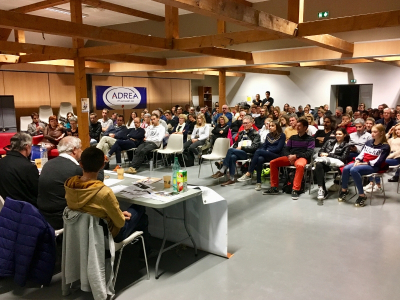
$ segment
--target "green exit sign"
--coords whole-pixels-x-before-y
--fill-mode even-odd
[[[318,14],[318,18],[327,18],[329,15],[329,11],[322,11],[324,12],[319,12]]]
[[[351,78],[350,83],[357,83],[357,80],[356,79],[352,79]]]

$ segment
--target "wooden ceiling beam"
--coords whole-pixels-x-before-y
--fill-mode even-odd
[[[145,52],[157,52],[166,50],[164,49],[160,49],[134,45],[124,44],[113,44],[111,45],[99,46],[93,47],[81,48],[78,53],[79,57],[92,57],[106,55],[127,54],[131,54]]]
[[[2,52],[15,53],[22,52],[30,54],[34,54],[53,55],[57,54],[58,55],[68,57],[76,56],[77,52],[76,49],[53,46],[40,45],[25,43],[21,43],[4,41],[0,41],[0,51]]]
[[[179,38],[179,13],[178,8],[167,5],[165,5],[165,24],[166,38],[169,39],[175,39]]]
[[[304,8],[304,0],[287,0],[288,2],[288,15],[287,19],[290,21],[295,23],[299,23],[303,22]]]
[[[38,62],[32,62],[32,64],[49,65],[59,66],[70,67],[74,67],[74,60],[61,59],[59,60],[42,61]],[[110,65],[109,63],[99,62],[89,61],[85,61],[85,68],[104,69],[110,70]]]
[[[112,11],[119,13],[128,15],[145,19],[160,22],[164,22],[165,18],[164,17],[149,13],[138,10],[123,6],[108,2],[99,0],[82,0],[82,3],[98,8],[104,9]]]
[[[312,68],[325,70],[338,72],[342,72],[351,73],[353,71],[352,68],[336,66],[326,65],[322,65],[318,66],[307,66],[308,68]],[[305,67],[306,66],[302,66],[300,63],[301,67]]]
[[[392,60],[386,60],[386,58],[371,58],[370,60],[374,62],[384,63],[385,64],[393,66],[400,67],[400,61]]]
[[[213,0],[199,0],[195,1],[191,0],[152,0],[157,2],[183,9],[196,13],[212,17],[244,26],[249,28],[271,32],[284,36],[294,36],[296,32],[297,24],[284,19],[242,4],[229,0],[221,0],[217,1]]]
[[[199,72],[190,72],[193,74],[199,74],[211,76],[219,76],[219,71],[201,71]],[[245,77],[245,73],[235,72],[228,72],[227,70],[226,75],[228,77]]]
[[[64,55],[50,54],[28,54],[30,55],[26,55],[20,56],[19,61],[19,63],[27,63],[34,62],[47,61],[65,59],[73,59],[77,56],[72,54],[68,56]]]
[[[104,55],[96,57],[91,57],[93,58],[101,60],[106,60],[124,62],[139,64],[160,65],[164,65],[168,64],[165,58],[160,58],[146,57],[130,55],[119,54],[117,55]]]
[[[354,51],[354,43],[350,43],[346,41],[331,35],[325,34],[321,34],[323,35],[308,36],[300,38],[302,40],[310,44],[314,45],[331,50],[346,54],[352,54]]]
[[[347,59],[345,60],[332,60],[326,61],[306,62],[302,62],[299,64],[303,67],[311,67],[326,66],[343,65],[352,64],[369,63],[373,62],[372,60],[368,59]]]
[[[392,11],[375,13],[353,16],[322,20],[300,23],[298,26],[298,32],[297,36],[300,37],[310,36],[322,34],[329,34],[341,32],[364,30],[376,28],[380,28],[400,26],[400,10]]]
[[[230,71],[253,73],[265,74],[280,75],[290,75],[290,71],[286,71],[267,69],[256,69],[244,67],[230,67],[226,69]]]
[[[18,63],[19,56],[14,55],[0,54],[0,63],[8,63],[12,64],[13,63]]]
[[[299,67],[300,65],[300,63],[292,63],[288,64],[268,64],[262,65],[246,66],[248,68],[252,69],[256,69],[279,68],[295,67]]]
[[[80,24],[59,20],[37,16],[0,10],[0,27],[38,32],[71,37],[107,42],[139,45],[165,49],[167,49],[166,43],[166,39],[162,38],[127,32],[102,27],[98,27],[84,24]]]
[[[203,54],[213,56],[229,58],[233,59],[237,59],[247,61],[252,61],[253,59],[252,53],[246,52],[227,49],[212,47],[208,47],[206,48],[191,49],[187,49],[184,51],[195,53]]]
[[[46,1],[42,1],[38,2],[28,5],[20,7],[11,10],[9,11],[21,13],[26,13],[33,12],[39,10],[44,9],[55,6],[63,4],[68,3],[71,1],[69,0],[44,0]]]

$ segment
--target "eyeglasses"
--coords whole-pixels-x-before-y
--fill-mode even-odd
[[[252,124],[249,122],[244,122],[241,124],[245,125]]]

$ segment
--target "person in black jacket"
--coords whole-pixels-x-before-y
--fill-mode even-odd
[[[243,118],[246,114],[246,112],[245,111],[241,111],[239,114],[239,117],[235,120],[237,121],[232,122],[231,126],[230,128],[232,133],[232,137],[235,138],[240,129],[242,125]]]
[[[36,165],[32,164],[29,159],[32,147],[32,138],[29,134],[23,133],[17,133],[10,139],[11,149],[5,157],[0,160],[0,195],[4,200],[9,197],[15,200],[25,201],[30,203],[37,207],[38,185],[39,173]]]
[[[49,224],[56,230],[63,228],[63,218],[62,218],[64,209],[67,205],[65,197],[65,192],[64,183],[69,178],[78,175],[82,176],[82,170],[79,165],[80,157],[82,152],[81,140],[78,138],[69,136],[62,139],[58,145],[57,148],[60,155],[57,157],[48,161],[43,167],[39,179],[37,204],[40,212]],[[104,181],[104,170],[101,170],[98,174],[98,180]]]
[[[173,129],[177,125],[178,121],[176,120],[175,120],[174,116],[173,116],[171,111],[167,110],[164,112],[164,116],[165,116],[167,120],[166,121],[168,129],[168,133],[171,133]]]
[[[223,177],[226,170],[229,169],[229,173],[230,177],[228,181],[222,184],[222,186],[230,185],[235,183],[234,177],[236,169],[236,161],[241,160],[248,159],[248,154],[253,154],[259,147],[261,143],[260,140],[260,136],[256,130],[252,127],[254,122],[252,117],[246,115],[243,119],[243,124],[244,130],[240,132],[237,140],[234,144],[232,148],[229,149],[223,162],[223,167],[215,174],[211,177],[215,178]]]
[[[187,121],[187,117],[185,114],[181,114],[179,117],[179,122],[172,131],[171,134],[182,134],[183,136],[183,140],[184,144],[187,140],[187,138],[189,127],[189,125],[185,122]]]
[[[100,141],[100,136],[102,132],[102,126],[100,122],[98,122],[97,117],[97,116],[95,113],[91,113],[90,115],[90,119],[89,134],[91,139],[90,142],[91,145],[94,145]]]
[[[349,155],[350,148],[348,143],[349,141],[349,136],[345,128],[338,128],[336,131],[336,139],[328,139],[319,151],[318,154],[319,157],[327,157],[334,158],[346,163],[347,159]],[[328,194],[325,184],[325,173],[331,170],[329,162],[317,162],[315,165],[315,173],[319,189],[318,192],[318,196],[319,204],[322,205],[322,200],[325,199]]]
[[[254,119],[254,122],[255,124],[258,129],[261,129],[264,125],[265,120],[267,117],[265,113],[265,109],[263,107],[260,111],[260,115]]]
[[[221,115],[218,120],[219,121],[217,125],[213,128],[212,133],[213,134],[210,138],[211,148],[214,144],[216,139],[219,138],[227,138],[229,130],[228,119],[226,116]]]
[[[194,114],[189,114],[187,118],[188,130],[188,135],[191,135],[196,124],[196,115]]]
[[[140,127],[140,119],[135,117],[134,122],[134,128],[128,129],[127,134],[118,138],[107,154],[107,157],[110,158],[115,152],[117,165],[116,168],[117,169],[121,167],[121,151],[136,148],[142,143],[145,136],[145,130]],[[133,153],[129,153],[132,151],[128,151],[128,159],[131,161],[133,157]]]

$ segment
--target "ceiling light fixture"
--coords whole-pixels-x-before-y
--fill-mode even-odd
[[[65,14],[68,15],[71,15],[71,11],[65,9],[54,7],[49,7],[45,9],[49,11]],[[82,13],[82,17],[85,18],[90,16],[87,14]]]

